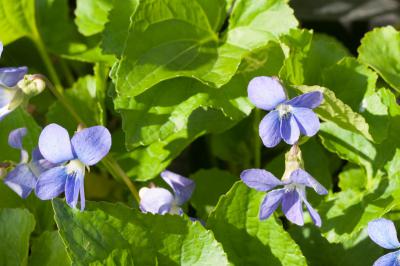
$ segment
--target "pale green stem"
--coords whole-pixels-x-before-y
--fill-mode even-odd
[[[96,79],[96,88],[99,88],[96,92],[96,97],[101,105],[101,110],[105,110],[104,101],[105,103],[104,95],[106,95],[107,87],[107,83],[109,68],[103,63],[100,62],[95,65],[94,70],[95,75]],[[101,124],[105,124],[105,122],[107,118],[106,116],[106,112],[102,112],[101,115]]]
[[[140,202],[140,198],[137,190],[135,186],[127,175],[115,160],[111,155],[107,155],[102,161],[103,164],[110,173],[111,174],[116,177],[122,179],[127,186],[137,202]]]
[[[261,113],[259,109],[255,109],[254,112],[253,124],[254,138],[254,167],[256,168],[260,168],[261,166],[261,146],[262,148],[261,140],[259,136],[259,126],[261,115]]]
[[[64,96],[52,85],[52,83],[44,76],[41,77],[46,81],[46,85],[47,87],[59,101],[67,110],[73,117],[78,123],[83,125],[85,124],[78,114],[74,109],[68,102],[66,98],[62,97]]]
[[[52,63],[49,55],[46,50],[45,46],[40,37],[38,37],[34,39],[33,40],[46,67],[49,74],[50,79],[54,85],[55,88],[60,95],[64,94],[63,93],[62,85],[57,73]]]
[[[60,66],[64,74],[64,76],[68,84],[68,87],[72,86],[74,83],[74,79],[73,74],[72,74],[70,69],[65,61],[65,60],[60,59],[59,64],[60,62]]]

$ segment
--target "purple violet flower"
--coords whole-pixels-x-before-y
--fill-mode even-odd
[[[85,207],[84,180],[85,168],[94,165],[107,155],[111,147],[111,136],[107,128],[100,126],[96,126],[79,130],[71,139],[66,129],[56,124],[50,124],[43,129],[39,138],[39,149],[44,158],[58,166],[44,172],[40,175],[35,190],[36,194],[40,199],[45,200],[52,199],[65,192],[66,201],[70,207],[75,208],[77,204],[80,193],[80,206],[82,211]]]
[[[23,103],[25,98],[24,93],[17,85],[18,82],[23,79],[26,74],[28,70],[24,65],[23,67],[8,67],[0,68],[0,121],[7,115],[14,110]],[[0,58],[3,50],[3,46],[0,41]]]
[[[191,196],[195,187],[194,181],[174,173],[166,170],[161,173],[161,176],[166,183],[173,189],[174,195],[168,190],[163,188],[157,187],[149,188],[145,187],[141,188],[139,192],[140,200],[140,207],[141,211],[145,213],[149,212],[155,214],[160,214],[162,215],[167,213],[174,214],[178,214],[180,215],[184,213],[180,207],[181,206],[190,199]]]
[[[250,169],[246,170],[241,173],[241,179],[248,187],[265,192],[270,190],[282,184],[283,188],[270,191],[266,196],[261,204],[259,216],[260,220],[264,220],[271,216],[281,203],[282,205],[282,210],[288,220],[300,226],[304,225],[303,212],[303,208],[302,203],[304,203],[314,223],[319,227],[321,226],[321,220],[319,215],[307,200],[305,187],[313,188],[319,195],[324,195],[328,193],[326,189],[321,184],[305,171],[299,167],[290,174],[287,180],[279,180],[274,175],[267,171],[262,169]]]
[[[368,233],[371,239],[377,244],[382,247],[386,249],[396,249],[400,248],[400,244],[397,235],[395,226],[393,222],[383,218],[379,218],[381,219],[376,219],[368,223]],[[400,266],[400,250],[397,251],[389,253],[380,257],[379,259],[375,261],[374,266]]]
[[[273,147],[280,143],[282,139],[287,143],[292,145],[298,141],[301,133],[307,136],[312,136],[316,134],[320,127],[320,123],[318,117],[312,110],[320,105],[323,99],[323,94],[319,91],[315,91],[304,94],[288,100],[284,89],[277,78],[263,76],[252,78],[248,86],[248,96],[250,100],[256,107],[270,112],[263,118],[259,126],[259,133],[263,142],[266,147]]]
[[[26,128],[19,128],[10,132],[8,140],[10,146],[21,151],[20,161],[13,170],[8,173],[3,182],[21,197],[24,198],[28,197],[31,192],[34,188],[36,184],[39,175],[43,172],[55,166],[48,161],[44,159],[40,152],[37,148],[33,150],[32,154],[32,158],[30,162],[28,153],[23,147],[22,141],[24,136],[28,133]]]

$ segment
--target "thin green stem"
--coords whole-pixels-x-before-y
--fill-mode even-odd
[[[96,97],[101,106],[101,110],[105,110],[105,105],[104,107],[105,100],[104,95],[106,95],[107,87],[107,81],[108,77],[109,69],[104,63],[100,62],[95,65],[94,70],[96,81],[96,89],[97,87],[96,93]],[[101,123],[104,124],[107,119],[106,114],[106,112],[102,112],[101,117]]]
[[[60,59],[59,63],[62,70],[64,74],[64,76],[66,80],[68,87],[71,87],[74,83],[74,77],[70,69],[65,61],[66,60]]]
[[[137,202],[140,202],[140,198],[137,190],[135,186],[127,175],[115,160],[111,155],[107,155],[102,161],[103,164],[108,170],[113,172],[114,173],[110,173],[119,178],[125,183],[134,197]]]
[[[33,40],[46,67],[49,74],[50,79],[54,85],[55,88],[61,96],[63,93],[62,85],[57,73],[53,65],[49,55],[46,50],[45,46],[40,37],[37,37],[37,38]]]
[[[53,85],[45,76],[42,76],[42,78],[46,81],[46,85],[47,87],[59,101],[67,110],[74,118],[79,124],[85,125],[84,121],[82,120],[78,114],[74,109],[69,103],[67,100]]]
[[[261,113],[259,109],[255,109],[254,112],[253,122],[254,140],[254,167],[256,168],[260,168],[261,166],[261,140],[259,136],[259,126],[261,115]]]

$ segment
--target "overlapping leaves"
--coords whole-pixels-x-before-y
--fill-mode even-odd
[[[296,244],[284,230],[281,224],[272,217],[263,222],[258,219],[259,206],[265,194],[250,189],[241,182],[237,182],[226,195],[221,198],[215,209],[211,214],[207,222],[207,227],[214,231],[216,239],[221,242],[228,255],[229,260],[236,265],[307,265],[305,260],[299,248]]]
[[[116,84],[118,95],[122,97],[131,97],[139,94],[161,81],[179,76],[193,77],[208,85],[219,87],[227,83],[235,73],[244,55],[248,52],[267,44],[269,40],[274,39],[297,25],[291,10],[283,0],[254,2],[236,1],[229,18],[226,12],[228,8],[225,0],[211,1],[194,1],[190,2],[179,0],[165,2],[161,1],[146,1],[140,2],[129,24],[129,32],[125,42],[120,44],[124,47],[120,61],[116,69]],[[227,31],[222,29],[225,19],[229,19]],[[109,30],[107,34],[115,34]],[[285,17],[284,22],[279,18]],[[128,8],[132,5],[127,3]],[[109,25],[114,24],[111,20]]]
[[[250,115],[253,106],[248,102],[246,89],[249,79],[259,75],[279,76],[291,94],[322,89],[326,101],[315,111],[323,121],[319,135],[323,146],[333,154],[328,158],[317,141],[313,140],[302,146],[306,169],[335,190],[317,207],[323,220],[321,232],[329,242],[342,242],[334,247],[335,254],[355,252],[351,259],[356,258],[363,247],[378,253],[364,242],[362,231],[370,220],[384,215],[397,207],[400,196],[398,171],[400,156],[398,136],[400,111],[393,90],[400,91],[399,48],[399,32],[392,27],[375,29],[363,38],[357,58],[351,57],[348,51],[333,38],[308,31],[295,29],[297,22],[285,0],[266,1],[180,0],[78,1],[75,22],[68,16],[67,1],[24,0],[10,1],[2,0],[0,4],[0,34],[5,45],[26,36],[56,54],[76,60],[112,63],[115,55],[120,61],[114,65],[112,76],[115,87],[114,106],[121,114],[126,145],[130,152],[114,149],[120,162],[131,178],[142,181],[151,179],[164,169],[194,140],[206,134],[229,132],[212,139],[212,152],[226,162],[242,160],[249,165],[253,155],[239,154],[252,148],[244,142],[231,154],[214,143],[228,135],[231,139],[224,143],[235,145],[235,138],[249,136],[233,126]],[[193,178],[199,183],[200,195],[195,192],[192,205],[203,220],[210,214],[207,226],[214,234],[182,217],[145,215],[121,205],[94,203],[83,213],[68,209],[61,201],[54,201],[58,226],[74,263],[99,265],[108,264],[146,265],[159,264],[215,265],[240,264],[262,265],[269,264],[305,265],[306,261],[298,247],[275,218],[260,223],[257,216],[262,193],[251,191],[238,182],[217,204],[218,197],[227,191],[236,178],[227,173],[215,169],[199,171]],[[52,211],[47,204],[36,206],[37,202],[21,202],[4,192],[0,206],[26,209],[1,209],[0,234],[20,250],[14,260],[21,264],[52,265],[69,261],[58,233],[53,231]],[[99,75],[98,66],[94,76],[82,77],[65,96],[87,124],[101,124],[105,122],[105,75]],[[27,126],[29,133],[23,143],[30,150],[36,146],[39,128],[27,112],[19,109],[0,123],[2,160],[18,160],[19,153],[6,144],[8,132],[16,127]],[[316,261],[328,263],[308,250],[317,241],[325,253],[329,245],[315,230],[297,231],[291,228],[291,232],[312,265],[318,265]],[[75,131],[76,124],[59,103],[54,103],[46,117],[50,121],[56,121]],[[335,156],[348,165],[330,167],[330,161],[319,162]],[[2,253],[2,263],[8,265],[10,254]],[[338,188],[331,184],[332,175],[339,178]],[[267,167],[275,167],[276,159],[268,162]],[[214,182],[213,190],[206,194],[208,186]],[[370,263],[372,257],[365,257],[361,262]],[[378,75],[383,78],[378,85],[387,88],[377,88]],[[29,240],[32,244],[30,258],[28,252]],[[114,140],[122,136],[114,133]]]
[[[221,246],[214,238],[212,233],[208,231],[198,222],[194,223],[187,218],[179,216],[144,214],[124,206],[106,203],[90,203],[84,213],[73,210],[60,200],[55,200],[53,203],[56,215],[56,219],[61,235],[66,243],[68,252],[72,259],[74,265],[87,265],[91,263],[100,263],[104,261],[124,260],[133,262],[134,265],[229,265],[226,256]]]

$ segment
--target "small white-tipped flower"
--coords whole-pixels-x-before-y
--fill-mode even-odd
[[[35,96],[41,93],[46,87],[46,83],[42,76],[40,75],[25,75],[23,79],[18,82],[17,85],[23,92],[25,95],[30,96]]]

